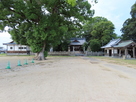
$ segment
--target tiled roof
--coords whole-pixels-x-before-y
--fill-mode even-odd
[[[116,47],[125,47],[131,44],[132,43],[134,42],[131,40],[126,40],[128,41],[123,41],[118,44],[119,45],[113,46]]]
[[[12,41],[8,43],[3,43],[3,45],[15,45],[17,44],[13,41]]]
[[[82,45],[86,42],[85,38],[71,38],[70,41],[71,41],[70,45]]]
[[[72,38],[69,40],[85,40],[85,38]]]
[[[16,43],[3,43],[3,45],[16,45]]]
[[[112,47],[119,43],[121,40],[122,39],[114,39],[112,40],[107,44],[106,45],[101,47],[102,48],[107,48]]]

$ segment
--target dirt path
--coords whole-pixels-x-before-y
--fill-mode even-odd
[[[94,59],[87,59],[79,57],[49,57],[48,60],[39,62],[37,61],[34,65],[30,65],[16,68],[10,70],[4,69],[3,68],[0,72],[0,102],[136,102],[136,78],[125,74],[121,72],[104,65],[100,62],[99,62]]]

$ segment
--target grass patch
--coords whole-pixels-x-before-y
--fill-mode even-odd
[[[2,56],[6,56],[6,54],[0,54],[0,58]]]
[[[136,65],[136,60],[134,59],[125,59],[125,60],[122,58],[114,58],[101,56],[92,56],[92,58],[100,59],[108,62],[119,64],[125,64]]]
[[[74,56],[54,56],[49,55],[49,56],[46,57],[76,57]]]
[[[23,57],[34,57],[34,55],[10,55],[8,56],[12,56]]]
[[[24,57],[33,58],[35,56],[33,55],[12,55],[0,54],[0,57]]]

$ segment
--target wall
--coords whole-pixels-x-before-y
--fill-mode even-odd
[[[86,50],[86,56],[104,56],[104,52],[87,52]]]
[[[48,55],[55,56],[69,56],[70,54],[70,52],[61,51],[63,52],[59,51],[61,52],[48,52]]]
[[[30,48],[24,45],[8,45],[7,47],[8,51],[26,51]],[[20,46],[22,49],[19,49]],[[11,48],[12,46],[12,50]],[[27,49],[24,49],[25,48]]]

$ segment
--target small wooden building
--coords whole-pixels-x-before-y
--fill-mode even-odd
[[[113,56],[117,55],[118,50],[113,47],[118,44],[121,40],[122,39],[114,39],[112,40],[107,44],[105,44],[107,45],[100,47],[104,49],[105,55],[106,56]]]
[[[104,48],[105,52],[105,55],[108,56],[117,57],[132,58],[136,58],[136,43],[134,41],[130,40],[122,41],[119,39],[115,39],[111,41],[106,45],[100,48]]]
[[[4,43],[2,44],[7,46],[7,55],[29,55],[30,53],[30,48],[29,47],[25,45],[21,45],[16,43],[13,41],[8,43]]]
[[[86,39],[84,38],[71,38],[70,41],[71,41],[70,46],[70,51],[74,51],[72,52],[77,51],[84,51],[84,47],[83,49],[82,46],[86,41]]]
[[[118,49],[118,56],[120,57],[124,56],[126,58],[136,58],[136,43],[135,42],[131,40],[126,40],[128,41],[123,41],[118,44],[119,45],[114,46],[115,49]]]

